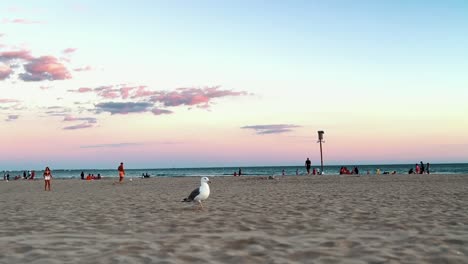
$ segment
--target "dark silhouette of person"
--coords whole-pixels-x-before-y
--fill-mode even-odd
[[[85,179],[85,175],[83,171],[81,173],[81,179],[84,180]]]
[[[238,176],[241,176],[242,172],[240,167],[239,169],[238,174]]]
[[[427,174],[430,174],[430,164],[428,163],[427,162],[426,169]]]
[[[420,174],[424,174],[425,170],[425,167],[422,161],[420,161]]]
[[[408,170],[408,174],[414,174],[414,172],[413,168],[410,168],[409,172]]]
[[[310,174],[311,162],[309,158],[307,158],[305,162],[306,170],[307,170],[307,174]]]
[[[354,167],[354,174],[359,174],[359,170],[358,167]]]

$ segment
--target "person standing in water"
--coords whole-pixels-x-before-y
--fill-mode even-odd
[[[125,172],[123,162],[121,162],[119,168],[118,166],[119,176],[119,183],[122,183],[125,175]]]
[[[45,184],[45,191],[50,191],[51,189],[51,181],[52,175],[49,167],[46,167],[43,175],[44,176]]]

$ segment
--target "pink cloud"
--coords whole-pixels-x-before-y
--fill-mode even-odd
[[[122,87],[121,89],[120,87],[120,92],[121,96],[123,99],[127,99],[129,96],[130,91],[131,91],[137,88],[138,87]]]
[[[5,65],[0,65],[0,81],[9,78],[13,71],[12,70],[9,66]]]
[[[158,92],[152,91],[150,91],[146,90],[147,86],[138,86],[136,91],[132,96],[132,98],[146,97],[151,96],[158,94]]]
[[[82,87],[78,89],[78,92],[81,93],[91,92],[93,90],[90,88]]]
[[[18,59],[28,60],[32,60],[33,58],[29,50],[21,50],[17,51],[12,51],[0,52],[0,61],[6,61]]]
[[[245,92],[236,92],[229,90],[221,90],[219,86],[214,87],[198,88],[180,88],[175,91],[171,92],[163,92],[159,95],[151,97],[151,101],[155,102],[159,102],[166,106],[175,106],[186,105],[190,106],[203,104],[206,109],[208,103],[210,103],[211,99],[216,98],[230,96],[242,96],[248,94]]]
[[[74,53],[77,49],[78,48],[67,48],[62,51],[62,52],[66,54]]]
[[[118,90],[114,89],[107,89],[100,92],[99,93],[100,96],[107,99],[113,99],[117,98],[121,96]]]
[[[84,67],[72,69],[75,71],[80,72],[84,71],[88,71],[92,70],[92,67],[90,66],[86,66]]]
[[[28,64],[24,65],[26,72],[20,74],[20,80],[26,81],[61,80],[70,79],[71,75],[63,64],[58,61],[56,57],[50,56],[43,56],[41,57],[32,59]]]
[[[3,18],[2,23],[7,24],[7,23],[16,24],[38,24],[42,22],[38,21],[30,20],[21,18],[17,18],[15,19],[4,19]]]
[[[18,103],[19,101],[20,100],[12,99],[1,99],[0,97],[0,103]]]

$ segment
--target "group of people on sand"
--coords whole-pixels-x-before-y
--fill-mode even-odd
[[[81,180],[100,180],[102,178],[100,174],[98,173],[96,177],[94,174],[88,174],[85,178],[85,175],[83,171],[82,170],[80,177],[81,175]]]
[[[420,160],[420,164],[415,163],[415,169],[411,168],[410,169],[408,172],[408,174],[430,174],[430,163],[427,163],[425,167],[424,163],[421,161]]]
[[[351,171],[345,166],[344,166],[340,168],[339,174],[341,175],[345,174],[343,175],[357,175],[359,174],[359,170],[357,166],[354,167]]]
[[[307,174],[308,176],[311,172],[310,173],[311,168],[311,162],[309,158],[307,158],[305,162],[305,163]],[[312,171],[312,175],[320,175],[322,174],[319,169],[315,168],[313,168]],[[296,175],[298,175],[298,173],[296,170]]]
[[[238,171],[239,172],[235,171],[233,175],[233,176],[237,177],[235,176],[241,176],[242,175],[242,171],[240,167]]]
[[[52,173],[49,167],[46,167],[43,174],[44,182],[44,190],[47,191],[51,191],[51,185]],[[119,178],[119,183],[122,183],[124,179],[125,175],[125,171],[124,167],[123,162],[121,162],[119,168],[118,166]],[[101,175],[99,174],[96,176],[92,175],[94,174],[89,174],[85,179],[84,175],[84,172],[81,173],[81,179],[84,180],[101,179]],[[24,174],[23,178],[26,179],[34,179],[35,175],[35,171],[31,171],[31,174],[28,178],[25,171]],[[9,181],[10,176],[8,172],[4,172],[4,179],[5,181]],[[21,175],[15,176],[15,180],[20,179],[21,179]]]
[[[35,176],[35,171],[33,170],[31,171],[25,171],[23,172],[23,176],[19,175],[16,176],[12,179],[17,180],[23,179],[26,180],[34,180]],[[4,181],[8,181],[10,180],[10,176],[9,172],[4,172]]]

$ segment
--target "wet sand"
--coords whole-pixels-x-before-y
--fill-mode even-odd
[[[114,179],[95,181],[67,180],[52,180],[52,192],[44,192],[42,180],[0,182],[0,263],[304,263],[468,263],[468,175],[373,175],[360,177],[342,176],[288,176],[265,179],[258,177],[211,177],[211,196],[205,203],[205,211],[194,210],[194,204],[179,202],[199,185],[199,177],[156,178],[127,180],[123,185],[113,185]]]

